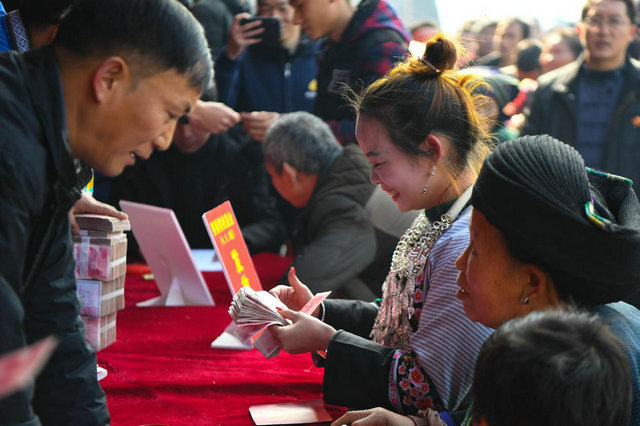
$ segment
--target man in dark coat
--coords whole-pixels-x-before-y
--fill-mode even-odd
[[[102,425],[110,422],[104,394],[97,382],[95,354],[85,342],[76,289],[68,212],[85,184],[88,166],[112,177],[138,157],[147,158],[154,149],[166,149],[171,139],[176,119],[190,110],[203,88],[211,79],[211,60],[201,28],[185,8],[171,0],[110,0],[80,0],[66,18],[53,45],[34,50],[22,56],[14,52],[5,53],[0,59],[0,260],[0,321],[3,333],[0,342],[0,356],[51,335],[58,336],[58,347],[33,386],[0,400],[0,419],[3,424],[30,425],[47,424]],[[6,298],[19,299],[22,309],[4,309],[5,305],[16,305]]]
[[[573,146],[583,157],[587,166],[627,177],[633,180],[636,194],[640,194],[638,187],[640,183],[640,63],[627,56],[627,49],[637,32],[635,3],[631,0],[588,0],[583,8],[582,19],[578,26],[580,38],[585,48],[584,56],[571,63],[540,77],[538,89],[534,93],[523,130],[523,134],[548,134]]]
[[[203,213],[227,200],[231,202],[245,241],[251,253],[263,251],[278,252],[286,237],[285,228],[276,206],[276,201],[269,189],[267,176],[262,164],[257,165],[252,157],[252,141],[240,145],[225,133],[216,135],[204,132],[189,123],[186,117],[178,123],[171,148],[166,151],[157,153],[148,160],[127,168],[112,184],[109,202],[116,207],[120,200],[128,200],[173,209],[191,248],[211,248],[211,241],[201,219]],[[134,236],[130,234],[128,242],[128,257],[140,257],[139,248]]]
[[[341,147],[326,123],[309,113],[297,112],[279,118],[269,130],[263,145],[267,170],[275,187],[286,200],[301,210],[296,219],[293,234],[294,260],[292,266],[313,292],[336,290],[339,296],[370,301],[381,296],[382,286],[391,262],[391,257],[399,238],[410,225],[415,213],[401,213],[387,194],[377,192],[369,180],[370,168],[367,160],[356,145]],[[280,283],[288,283],[286,273]]]

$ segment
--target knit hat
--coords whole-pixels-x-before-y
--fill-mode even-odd
[[[628,179],[587,169],[582,158],[575,149],[547,135],[522,137],[500,145],[486,159],[473,190],[472,203],[504,236],[513,254],[527,263],[535,263],[548,269],[561,299],[588,305],[608,303],[623,300],[640,289],[640,205]]]

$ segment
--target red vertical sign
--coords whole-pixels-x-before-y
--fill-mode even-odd
[[[242,235],[230,202],[227,201],[217,207],[203,214],[203,221],[222,264],[225,276],[234,296],[242,286],[250,287],[256,291],[263,290],[245,242]]]

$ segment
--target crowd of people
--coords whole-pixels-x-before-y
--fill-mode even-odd
[[[251,253],[270,251],[291,254],[292,268],[270,292],[289,308],[280,312],[290,323],[268,329],[286,352],[311,353],[316,365],[324,369],[323,396],[326,402],[351,408],[334,425],[640,425],[640,180],[640,69],[635,0],[585,0],[573,26],[541,31],[533,16],[466,22],[457,35],[443,35],[432,20],[406,25],[386,0],[76,0],[3,0],[0,4],[0,126],[0,357],[53,334],[59,340],[55,353],[32,384],[0,400],[0,425],[109,425],[106,398],[97,381],[95,353],[86,345],[76,292],[71,241],[77,211],[127,217],[117,209],[123,199],[174,209],[192,249],[210,246],[201,213],[230,199]],[[298,312],[317,291],[334,291],[311,315]],[[130,238],[129,259],[142,258],[134,239]],[[81,190],[95,177],[95,198]]]

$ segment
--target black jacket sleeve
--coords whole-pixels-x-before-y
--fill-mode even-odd
[[[341,329],[361,337],[368,338],[373,326],[379,307],[376,303],[363,302],[365,301],[332,299],[323,301],[324,310],[325,308],[324,322],[330,325],[336,329]]]
[[[24,264],[28,249],[27,245],[30,213],[34,211],[37,197],[27,197],[36,186],[38,182],[35,177],[16,178],[25,167],[16,157],[8,140],[2,139],[0,143],[0,220],[0,260],[0,331],[0,356],[22,348],[28,344],[23,326],[24,312],[18,295],[22,293],[23,281],[21,272],[26,268]],[[0,400],[0,422],[4,425],[40,425],[31,407],[31,400],[33,396],[33,385]]]
[[[25,335],[17,331],[22,329],[22,325],[24,314],[20,301],[14,291],[0,274],[0,337],[0,354],[5,355],[10,352],[19,348],[26,346]],[[35,426],[41,424],[35,416],[30,405],[33,389],[32,385],[27,388],[1,399],[0,402],[0,419],[2,419],[2,424],[13,424],[23,426]]]
[[[328,346],[323,385],[323,392],[324,398],[327,403],[361,409],[379,406],[393,410],[389,400],[388,392],[389,384],[389,373],[393,360],[394,348],[385,347],[363,338],[341,330],[334,335]]]

